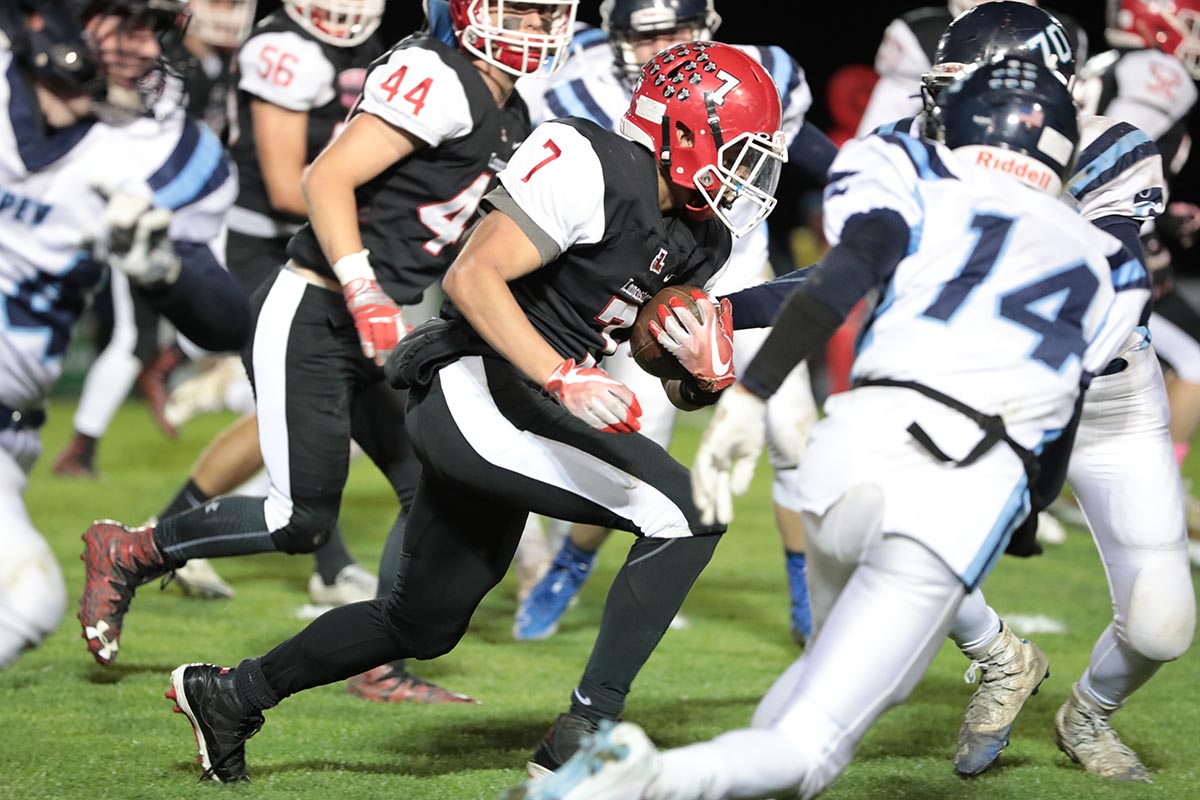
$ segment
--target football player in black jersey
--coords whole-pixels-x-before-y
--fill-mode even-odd
[[[573,27],[576,0],[537,0],[495,9],[476,0],[456,0],[451,6],[457,43],[451,46],[422,31],[401,41],[370,64],[362,91],[340,133],[307,170],[304,186],[310,220],[288,242],[289,262],[255,292],[256,333],[244,357],[255,386],[259,438],[271,485],[267,498],[225,495],[190,511],[160,520],[156,526],[130,531],[114,523],[92,526],[88,538],[113,542],[112,557],[89,570],[83,605],[89,622],[101,623],[110,647],[95,644],[93,654],[110,653],[135,586],[148,575],[172,569],[186,559],[263,552],[310,552],[326,541],[337,520],[353,438],[384,473],[407,511],[414,469],[403,421],[405,395],[383,381],[382,361],[406,331],[398,306],[411,304],[446,271],[485,191],[529,130],[528,115],[513,87],[518,76],[554,69],[566,55]],[[407,679],[401,670],[368,675],[362,693],[385,699]],[[383,559],[400,559],[401,517]],[[242,777],[244,765],[229,764],[214,774],[221,779]],[[411,699],[443,700],[426,686]],[[364,670],[389,663],[386,657],[365,666]]]
[[[237,111],[229,145],[239,171],[240,189],[236,204],[230,212],[227,263],[249,293],[255,291],[287,260],[286,243],[308,216],[301,187],[302,173],[338,132],[360,91],[367,66],[387,49],[378,31],[384,10],[381,0],[360,0],[344,6],[330,0],[288,1],[257,24],[236,51]],[[235,491],[265,493],[267,486],[261,479],[248,486],[263,470],[253,398],[240,357],[198,359],[196,376],[174,388],[163,412],[169,424],[180,424],[201,406],[229,407],[243,415],[215,438],[198,459],[188,477],[157,517],[161,519],[205,504],[213,497]],[[314,605],[338,605],[374,596],[377,577],[354,560],[346,548],[340,529],[335,527],[328,540],[314,551],[314,570],[307,587]],[[202,596],[232,596],[232,589],[223,582],[206,559],[192,559],[174,574],[186,593]]]
[[[529,512],[633,531],[637,538],[610,594],[592,657],[572,697],[571,711],[558,717],[534,758],[537,773],[557,767],[602,720],[619,717],[632,681],[662,636],[726,527],[703,524],[691,498],[688,470],[637,431],[639,406],[630,390],[591,364],[626,338],[639,307],[666,285],[710,283],[728,256],[732,231],[743,234],[771,212],[780,165],[786,158],[778,90],[761,66],[733,47],[700,41],[674,47],[649,62],[619,135],[578,117],[546,122],[534,129],[499,175],[500,185],[482,198],[487,213],[442,281],[447,300],[441,315],[412,332],[387,363],[391,382],[412,388],[406,424],[423,468],[391,596],[330,610],[274,650],[230,669],[194,664],[176,668],[170,695],[193,722],[204,762],[224,780],[244,776],[244,740],[262,725],[262,712],[299,691],[355,675],[399,657],[433,658],[455,648],[481,599],[505,576]],[[713,389],[733,381],[728,321],[711,300],[701,296],[704,325],[670,326],[673,346],[694,376],[671,387],[675,399],[693,407],[716,399]],[[377,303],[362,338],[378,352],[390,347],[398,313],[375,288]],[[368,277],[344,274],[369,267],[365,254],[334,262],[352,299]],[[319,204],[312,217],[326,252],[351,248],[327,241]],[[285,299],[273,290],[260,319]],[[394,96],[424,97],[403,83]],[[438,211],[439,221],[459,218],[447,207]],[[388,262],[373,255],[369,263],[382,271]]]

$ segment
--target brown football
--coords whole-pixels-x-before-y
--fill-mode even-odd
[[[660,346],[651,333],[648,322],[657,321],[657,307],[664,305],[673,297],[679,297],[688,309],[699,318],[699,311],[691,294],[700,288],[688,285],[667,286],[656,294],[642,306],[631,329],[629,342],[632,356],[643,370],[656,377],[668,379],[681,379],[688,376],[688,372],[676,358]]]

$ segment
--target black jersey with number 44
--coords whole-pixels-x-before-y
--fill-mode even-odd
[[[407,37],[371,64],[354,114],[369,113],[421,140],[426,145],[356,190],[361,237],[383,290],[400,305],[418,302],[425,288],[441,278],[451,263],[465,232],[477,217],[479,203],[530,129],[527,107],[514,91],[505,107],[498,107],[482,74],[462,52],[422,33]],[[288,254],[300,264],[334,279],[334,273],[320,249],[310,225],[306,225],[289,241]]]
[[[659,207],[656,161],[644,147],[582,118],[563,118],[538,125],[499,176],[500,186],[485,199],[485,205],[512,216],[537,247],[546,265],[510,284],[517,301],[540,334],[564,357],[583,361],[614,353],[618,344],[627,340],[638,309],[664,286],[683,284],[709,286],[725,265],[733,242],[728,229],[717,220],[695,221],[680,213],[664,216]],[[449,303],[445,316],[458,316]]]

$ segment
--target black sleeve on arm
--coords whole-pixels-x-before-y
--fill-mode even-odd
[[[873,287],[889,278],[906,253],[910,238],[910,229],[898,212],[891,210],[875,210],[850,217],[843,228],[841,240],[810,273],[806,281],[793,291],[783,305],[771,332],[742,376],[741,383],[748,390],[764,399],[771,396],[799,363],[810,358],[828,339],[862,297]]]
[[[180,333],[202,348],[215,352],[238,351],[247,343],[251,332],[251,317],[247,295],[229,272],[222,267],[206,243],[177,240],[173,243],[182,263],[178,279],[168,286],[136,287],[152,307],[172,322]]]
[[[793,290],[806,279],[809,273],[814,269],[814,265],[797,269],[765,282],[717,298],[727,299],[731,302],[733,326],[734,330],[770,327],[784,302]]]
[[[809,178],[821,186],[825,185],[829,168],[838,152],[838,148],[827,135],[810,121],[806,120],[788,148],[788,164],[800,169]]]
[[[1145,258],[1140,236],[1141,222],[1133,218],[1117,215],[1111,215],[1094,220],[1093,224],[1121,241],[1131,255],[1144,265]]]
[[[1111,215],[1094,220],[1092,224],[1118,239],[1122,244],[1130,257],[1135,258],[1150,273],[1140,233],[1142,225],[1141,221],[1129,217],[1117,215]],[[1139,318],[1139,325],[1148,325],[1153,304],[1153,300],[1148,300]]]

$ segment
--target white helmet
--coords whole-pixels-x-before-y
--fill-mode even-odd
[[[191,16],[186,33],[214,47],[231,49],[237,47],[245,38],[253,26],[256,10],[256,0],[189,0],[188,6]]]
[[[283,6],[289,16],[320,41],[339,47],[354,47],[366,41],[378,28],[382,20],[385,0],[284,0]]]

